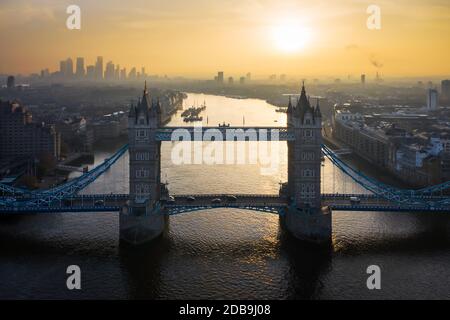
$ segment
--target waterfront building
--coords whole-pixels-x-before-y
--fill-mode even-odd
[[[362,115],[357,113],[355,114],[345,110],[335,110],[332,121],[333,125],[333,137],[343,142],[349,146],[360,156],[370,162],[384,168],[388,166],[390,150],[388,138],[383,130],[379,128],[369,126],[364,123]]]
[[[34,123],[32,120],[32,114],[20,104],[16,102],[5,101],[5,102],[0,101],[0,158],[4,159],[19,158],[37,158],[43,155],[50,155],[57,159],[60,157],[60,136],[56,131],[54,126],[49,126],[42,123]]]
[[[427,186],[440,183],[441,181],[441,164],[438,157],[443,150],[443,144],[439,138],[431,138],[427,144],[413,143],[404,143],[400,145],[396,151],[395,171],[397,176],[401,177],[402,180],[416,186]]]
[[[445,130],[434,128],[431,124],[437,120],[427,115],[415,114],[375,114],[365,115],[355,112],[350,112],[347,108],[339,109],[335,106],[332,120],[333,132],[333,138],[351,148],[357,155],[380,168],[388,171],[405,183],[417,187],[440,183],[449,180],[444,177],[450,176],[450,165],[449,156],[445,152],[447,145],[442,137],[446,134]],[[417,122],[423,124],[410,127]]]

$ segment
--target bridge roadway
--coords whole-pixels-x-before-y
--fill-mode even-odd
[[[237,208],[276,213],[280,213],[287,205],[287,200],[276,195],[219,194],[198,194],[196,195],[174,195],[175,201],[169,202],[165,204],[166,212],[164,213],[169,215],[206,209],[211,208]],[[11,201],[7,207],[0,207],[0,214],[75,212],[110,212],[119,211],[128,199],[128,194],[98,194],[94,195],[79,195],[60,201],[55,201],[49,205],[44,206],[26,207],[18,206],[16,201]],[[416,205],[400,205],[377,197],[373,195],[361,194],[322,194],[322,205],[329,206],[336,211],[389,211],[430,212],[449,211],[438,208],[427,207]],[[349,198],[353,196],[360,199],[360,203],[351,203]],[[215,199],[220,199],[220,201],[212,201]]]

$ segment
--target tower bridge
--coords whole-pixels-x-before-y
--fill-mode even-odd
[[[450,181],[418,190],[403,190],[382,183],[349,166],[332,150],[322,144],[322,117],[319,105],[311,106],[303,84],[299,99],[295,106],[290,99],[287,110],[287,127],[162,127],[160,101],[151,101],[146,88],[138,104],[130,108],[128,123],[129,144],[124,146],[94,169],[64,184],[51,189],[31,191],[0,184],[0,215],[10,214],[69,212],[120,212],[120,236],[123,241],[136,244],[152,240],[161,234],[167,221],[165,216],[215,208],[235,208],[279,214],[283,225],[291,234],[302,240],[318,243],[330,243],[332,229],[331,218],[333,210],[368,211],[449,212],[450,198],[442,193],[450,187]],[[222,194],[170,195],[161,180],[161,141],[215,141],[217,137],[227,141],[286,141],[288,149],[288,180],[277,195]],[[129,156],[129,194],[101,194],[81,195],[81,191],[116,163],[128,150]],[[323,155],[327,157],[334,166],[367,190],[370,194],[321,193],[321,163]]]

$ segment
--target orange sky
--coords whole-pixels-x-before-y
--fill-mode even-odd
[[[290,76],[311,76],[315,77],[357,75],[361,73],[374,74],[377,70],[373,62],[383,66],[378,69],[385,76],[437,76],[450,74],[450,41],[450,2],[446,0],[421,1],[417,0],[378,1],[348,0],[335,1],[269,0],[119,0],[74,1],[56,0],[2,0],[0,4],[0,38],[2,45],[0,64],[0,73],[23,73],[38,72],[47,66],[52,72],[57,70],[59,60],[71,57],[84,56],[89,64],[93,64],[97,55],[104,56],[105,63],[110,60],[128,68],[144,65],[149,73],[203,77],[212,77],[217,70],[224,70],[227,75],[238,76],[250,71],[255,75],[261,75],[286,73]],[[310,36],[303,47],[293,52],[287,52],[280,49],[272,31],[277,26],[283,25],[287,21],[293,21],[309,32]],[[68,30],[65,25],[67,15],[65,11],[67,6],[76,3],[81,7],[82,19],[81,30]],[[367,15],[366,10],[371,3],[381,6],[382,30],[368,30],[366,26]]]

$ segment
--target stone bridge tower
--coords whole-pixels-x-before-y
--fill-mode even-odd
[[[155,137],[160,124],[161,107],[159,102],[153,102],[150,98],[145,84],[143,95],[136,106],[132,105],[129,112],[128,125],[129,153],[129,200],[127,205],[122,209],[120,217],[120,234],[121,240],[134,244],[144,243],[153,239],[161,234],[164,228],[164,217],[160,211],[160,195],[161,191],[160,170],[160,148],[161,142],[157,141]]]
[[[305,87],[303,83],[300,96],[295,107],[290,99],[287,111],[287,121],[288,129],[294,133],[295,141],[288,141],[288,183],[289,207],[286,216],[283,218],[286,228],[296,237],[303,240],[321,243],[328,243],[331,239],[331,211],[327,208],[322,208],[321,203],[321,163],[322,155],[321,151],[322,139],[322,117],[318,101],[315,107],[311,106],[310,101],[306,94]]]

